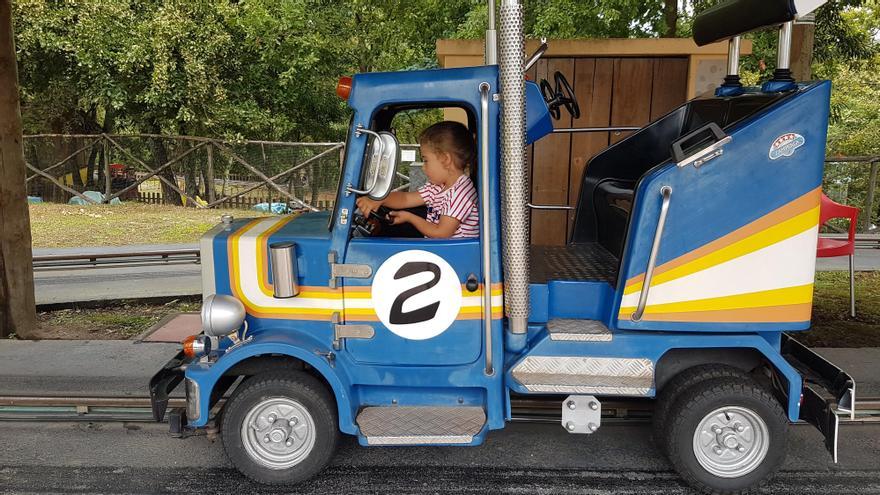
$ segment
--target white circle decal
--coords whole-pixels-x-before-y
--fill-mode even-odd
[[[435,254],[421,250],[408,250],[396,254],[387,259],[378,269],[374,278],[371,290],[374,307],[379,320],[392,332],[401,337],[412,340],[423,340],[432,338],[444,332],[456,319],[459,313],[462,301],[461,284],[455,271],[444,259]]]

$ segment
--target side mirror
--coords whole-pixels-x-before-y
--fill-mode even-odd
[[[364,167],[364,190],[358,190],[349,185],[347,191],[351,193],[365,194],[374,200],[382,200],[390,193],[398,165],[400,161],[400,149],[398,140],[392,133],[384,131],[378,133],[359,127],[355,132],[355,138],[366,134],[372,137],[368,150],[367,162]]]

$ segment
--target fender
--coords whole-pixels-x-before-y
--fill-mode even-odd
[[[339,373],[326,357],[334,351],[317,340],[301,334],[293,334],[288,330],[261,329],[253,334],[253,339],[226,353],[213,363],[194,363],[187,368],[185,373],[186,379],[195,382],[198,386],[199,408],[199,418],[190,420],[191,427],[204,427],[208,420],[211,394],[217,382],[227,371],[240,362],[252,357],[271,354],[281,354],[299,359],[315,369],[329,384],[337,404],[340,430],[345,433],[356,434],[351,406],[350,387],[347,378]]]

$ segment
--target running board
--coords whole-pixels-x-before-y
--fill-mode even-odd
[[[654,373],[654,365],[651,360],[642,358],[611,358],[555,356],[526,356],[513,369],[510,375],[529,392],[637,396],[648,396],[653,387]]]
[[[604,342],[609,342],[613,340],[612,332],[601,322],[595,320],[573,319],[563,319],[551,319],[547,325],[551,340],[558,341]]]
[[[367,445],[465,445],[472,444],[476,435],[483,429],[486,423],[486,414],[482,407],[461,406],[456,407],[420,406],[384,406],[382,407],[366,407],[358,415],[356,421]]]

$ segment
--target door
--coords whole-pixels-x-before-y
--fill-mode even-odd
[[[367,324],[374,327],[374,336],[369,339],[346,339],[345,348],[355,360],[363,363],[397,365],[455,365],[471,363],[480,359],[482,348],[482,301],[480,289],[469,291],[466,283],[469,277],[481,280],[479,239],[431,239],[355,238],[350,241],[345,263],[370,265],[372,276],[365,279],[343,278],[344,308],[344,323],[349,324]]]

